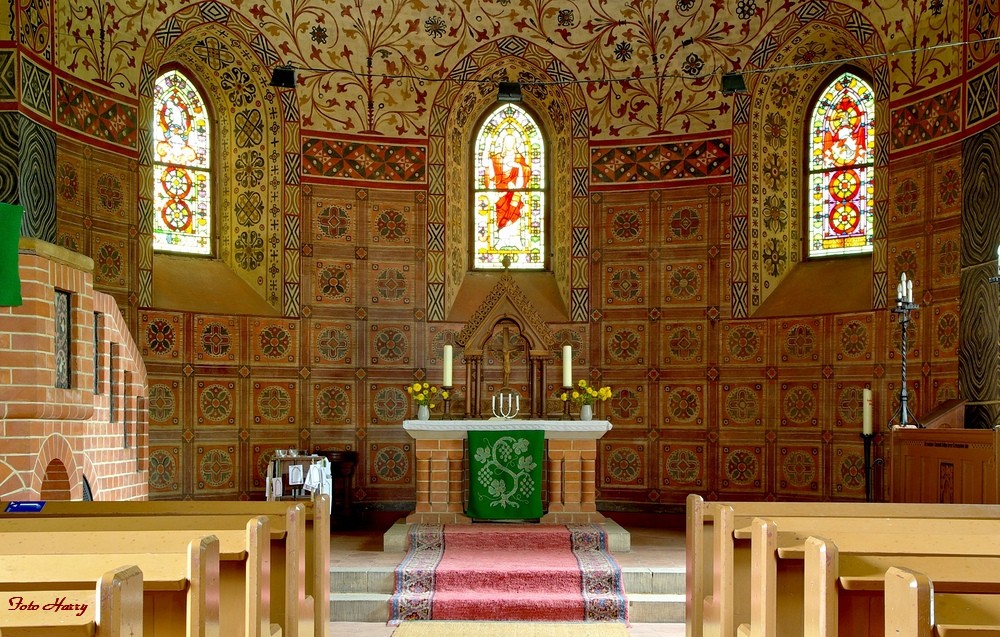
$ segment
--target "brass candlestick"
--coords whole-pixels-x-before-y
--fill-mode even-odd
[[[571,420],[570,407],[572,386],[562,386],[563,393],[567,394],[567,399],[563,403],[563,411],[562,420]]]
[[[448,396],[447,398],[442,398],[443,404],[443,417],[446,419],[450,419],[451,415],[451,394],[454,386],[441,386],[442,392],[447,392]]]

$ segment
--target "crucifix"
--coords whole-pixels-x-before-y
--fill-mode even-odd
[[[503,377],[502,387],[508,387],[511,369],[511,354],[518,350],[511,343],[509,327],[505,326],[503,330],[502,346],[500,350],[502,355]]]

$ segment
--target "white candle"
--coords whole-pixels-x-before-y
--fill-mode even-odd
[[[1000,276],[1000,245],[998,245],[997,252],[997,268],[998,276]]]
[[[913,283],[910,279],[907,283],[907,290],[906,299],[908,303],[913,303]]]
[[[902,302],[903,298],[902,283],[897,284],[897,293],[896,297],[897,303]]]
[[[872,411],[872,405],[873,401],[872,392],[870,388],[864,388],[863,393],[863,432],[865,435],[869,435],[873,433]]]
[[[568,387],[572,386],[572,347],[569,345],[563,345],[563,381],[562,383],[564,387]]]
[[[446,387],[451,387],[453,378],[453,369],[452,365],[453,361],[453,346],[449,344],[443,345],[443,376],[442,385]]]

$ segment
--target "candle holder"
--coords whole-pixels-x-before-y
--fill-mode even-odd
[[[866,502],[873,502],[873,470],[874,466],[883,464],[882,458],[877,458],[872,462],[872,447],[875,433],[861,433],[864,447],[864,460],[865,490]]]
[[[500,390],[493,396],[492,403],[492,411],[495,418],[508,420],[516,418],[519,413],[519,404],[520,394],[509,387],[505,387]]]
[[[441,388],[443,392],[447,392],[449,398],[442,398],[443,416],[446,420],[451,418],[451,398],[453,386],[449,385],[447,386],[442,386]]]
[[[909,301],[897,299],[897,305],[891,312],[898,315],[901,331],[901,382],[899,406],[889,421],[891,428],[913,426],[919,428],[924,428],[913,415],[908,405],[907,370],[907,335],[911,312],[919,309],[919,305]],[[899,424],[893,425],[893,421]]]
[[[565,384],[562,388],[562,393],[565,393],[567,395],[567,399],[563,403],[563,409],[562,420],[571,420],[570,407],[572,386],[565,386]]]

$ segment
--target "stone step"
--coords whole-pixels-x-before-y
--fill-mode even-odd
[[[331,597],[331,622],[387,622],[389,618],[388,602],[390,595],[378,593],[333,593]],[[629,593],[629,620],[633,623],[675,623],[684,621],[685,609],[685,594],[657,594],[653,593],[639,594]]]
[[[391,594],[394,588],[394,566],[373,566],[363,569],[356,567],[331,567],[331,592],[350,594],[360,593]],[[622,567],[623,586],[627,594],[685,594],[685,574],[683,568],[654,567],[630,567]]]
[[[609,518],[599,524],[605,531],[607,535],[607,549],[613,553],[629,552],[631,548],[631,534],[612,519]],[[405,553],[408,547],[408,540],[409,526],[404,520],[400,520],[387,530],[383,537],[383,551],[393,553]]]

